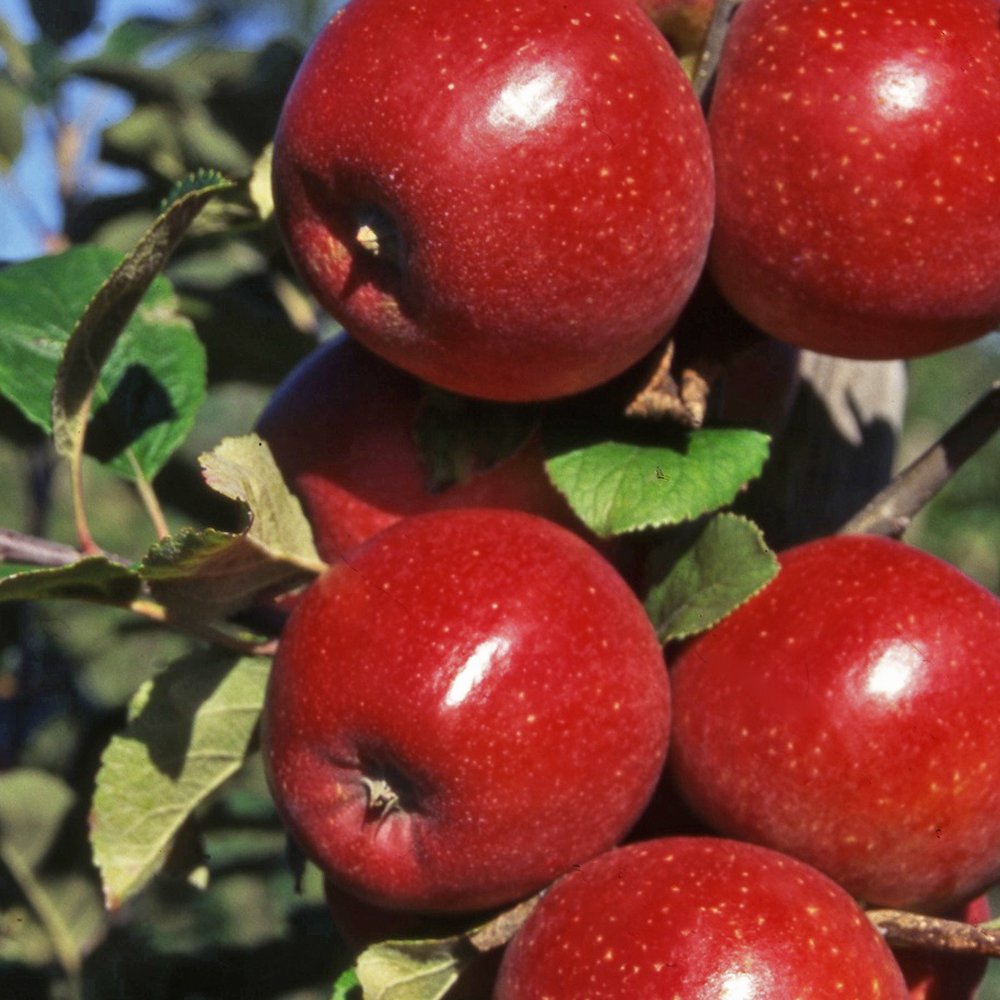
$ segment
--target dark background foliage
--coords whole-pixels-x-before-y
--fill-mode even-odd
[[[16,1000],[83,997],[104,1000],[252,1000],[327,997],[342,960],[314,872],[298,888],[256,761],[201,810],[198,824],[175,842],[164,874],[119,912],[104,913],[87,837],[88,814],[100,753],[124,722],[127,703],[141,683],[185,651],[188,641],[122,613],[81,603],[0,603],[0,778],[19,777],[0,789],[0,995]],[[330,11],[330,3],[221,0],[128,7],[89,0],[30,0],[0,24],[0,210],[11,221],[0,238],[3,262],[84,242],[125,251],[152,221],[172,184],[197,168],[212,167],[234,177],[250,176],[272,134],[283,96],[310,36]],[[292,274],[273,229],[249,226],[241,235],[237,205],[208,209],[172,261],[167,272],[208,353],[208,395],[191,436],[156,479],[170,524],[234,525],[233,506],[204,487],[197,470],[196,456],[226,435],[246,433],[279,378],[329,330]],[[954,563],[995,591],[1000,591],[1000,443],[994,441],[959,473],[915,523],[907,538]],[[0,406],[0,526],[72,543],[74,523],[66,474],[46,437],[5,401]],[[1000,373],[1000,338],[910,364],[910,395],[898,466],[938,437]],[[85,469],[94,530],[108,549],[135,557],[153,540],[141,506],[128,486],[94,462]],[[986,983],[983,998],[1000,996],[1000,986]],[[16,866],[27,862],[32,873],[27,883]]]

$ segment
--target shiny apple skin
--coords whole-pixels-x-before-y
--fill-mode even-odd
[[[583,528],[545,474],[542,445],[536,434],[509,456],[491,466],[473,469],[464,481],[432,493],[414,432],[423,397],[419,381],[377,357],[349,338],[341,337],[319,346],[282,381],[258,419],[256,429],[269,446],[287,482],[303,504],[320,556],[333,562],[376,533],[406,516],[433,510],[461,507],[495,507],[536,513],[579,531]]]
[[[583,6],[547,0],[465,2],[461,0],[353,0],[320,31],[287,96],[275,139],[273,183],[277,215],[291,256],[319,301],[356,337],[379,355],[431,383],[482,399],[531,400],[570,395],[612,378],[655,346],[679,313],[704,263],[715,199],[707,127],[688,81],[665,40],[638,7],[615,0],[595,0]],[[367,205],[398,238],[394,261],[362,250],[354,234]]]
[[[981,336],[1000,324],[1000,26],[996,0],[914,0],[901,8],[876,0],[824,4],[805,0],[746,0],[734,18],[723,53],[709,119],[717,174],[717,217],[710,258],[710,271],[734,306],[764,331],[801,347],[853,358],[905,358],[935,352]]]
[[[1000,781],[995,738],[1000,718],[1000,600],[949,565],[903,543],[875,537],[834,535],[782,553],[780,573],[764,590],[677,654],[672,675],[675,714],[670,765],[671,779],[696,813],[716,831],[787,852],[826,872],[858,899],[877,905],[944,913],[975,897],[1000,876]]]
[[[335,884],[374,905],[425,912],[478,911],[529,895],[575,864],[606,849],[626,833],[644,807],[661,772],[669,733],[669,690],[662,650],[639,602],[609,563],[573,534],[541,518],[515,511],[461,510],[417,515],[382,531],[317,580],[296,605],[282,634],[266,697],[262,735],[265,766],[276,805],[294,840]],[[397,810],[371,809],[364,781],[381,776],[399,793]]]
[[[559,880],[543,898],[512,941],[502,963],[494,1000],[720,1000],[728,997],[779,1000],[802,997],[812,1000],[904,1000],[907,995],[901,973],[880,935],[851,897],[821,873],[798,861],[754,845],[708,837],[651,840],[610,851]]]

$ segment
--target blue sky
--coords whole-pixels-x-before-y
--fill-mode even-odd
[[[25,118],[25,148],[9,174],[0,174],[0,259],[10,260],[25,259],[45,252],[44,233],[58,233],[61,227],[57,195],[57,174],[44,114],[32,109]],[[66,87],[65,97],[68,115],[83,126],[89,141],[82,154],[90,172],[86,176],[88,187],[105,192],[127,188],[132,181],[128,172],[95,161],[96,145],[101,131],[128,113],[131,102],[116,90],[77,80]],[[99,0],[97,18],[93,27],[67,46],[67,56],[81,56],[97,52],[108,29],[136,14],[155,14],[161,17],[182,17],[193,12],[197,4],[190,0]],[[282,3],[254,5],[252,17],[237,18],[226,40],[235,46],[259,47],[267,39],[282,31],[286,23]],[[0,0],[0,15],[21,41],[32,41],[37,33],[27,0]]]
[[[25,143],[23,151],[9,174],[0,175],[0,258],[17,259],[34,256],[44,251],[43,231],[58,232],[60,222],[56,196],[57,175],[43,114],[31,108],[25,118]],[[96,50],[106,29],[138,11],[148,11],[151,5],[130,0],[101,0],[99,11],[100,23],[72,43],[67,50],[70,55],[82,55]],[[101,100],[91,102],[85,87],[72,87],[67,96],[71,112],[82,109],[85,97],[89,106],[87,123],[95,133],[128,112],[129,101],[107,88],[101,88]],[[33,41],[38,34],[27,0],[2,0],[0,14],[19,39],[25,42]],[[181,0],[163,0],[156,5],[161,14],[183,14],[190,6]],[[128,183],[125,176],[109,171],[107,175],[95,179],[101,187],[111,188]]]

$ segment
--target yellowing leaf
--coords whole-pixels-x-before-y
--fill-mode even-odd
[[[103,756],[92,806],[91,836],[94,858],[101,874],[106,905],[114,910],[144,887],[164,865],[177,834],[196,808],[243,766],[258,721],[270,664],[265,658],[234,658],[208,652],[182,658],[139,689],[133,701],[126,730],[112,739]]]
[[[269,446],[257,434],[225,439],[211,452],[200,457],[205,481],[221,494],[245,504],[252,515],[247,537],[262,550],[313,571],[324,568],[313,544],[312,532],[299,503],[289,490],[270,452]]]
[[[357,976],[363,990],[364,1000],[441,1000],[456,981],[462,968],[474,955],[464,943],[464,937],[456,937],[430,941],[390,941],[381,943],[366,950],[360,957],[357,964]]]
[[[296,498],[288,490],[266,443],[254,433],[240,438],[226,438],[214,451],[201,457],[205,479],[216,491],[243,504],[248,512],[248,528],[238,535],[211,529],[199,531],[187,529],[152,546],[140,570],[154,597],[180,616],[189,620],[220,618],[251,603],[259,593],[291,589],[306,582],[325,568],[313,545],[311,529]]]
[[[440,1000],[477,958],[506,944],[528,917],[540,898],[540,894],[517,904],[488,921],[465,932],[440,938],[413,940],[393,940],[381,942],[366,949],[359,958],[356,967],[356,977],[362,988],[364,1000]]]

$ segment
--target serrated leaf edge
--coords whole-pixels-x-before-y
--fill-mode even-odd
[[[604,539],[634,534],[650,529],[670,527],[694,521],[707,514],[719,511],[735,499],[735,495],[714,505],[706,506],[689,506],[668,516],[650,515],[644,518],[634,520],[624,527],[616,527],[608,522],[614,517],[604,517],[599,522],[591,519],[573,500],[573,487],[580,477],[575,478],[572,485],[566,488],[558,482],[551,469],[551,464],[580,455],[593,448],[612,444],[631,449],[629,460],[645,451],[658,451],[668,446],[661,444],[647,444],[609,440],[597,441],[547,457],[544,464],[545,473],[554,489],[563,497],[577,516],[599,537]],[[749,429],[742,429],[758,441],[764,452],[758,472],[748,477],[737,490],[758,479],[768,456],[771,439],[767,434]],[[702,428],[689,432],[689,435],[708,433],[718,428]]]
[[[781,569],[775,557],[773,567],[774,571],[771,576],[724,613],[715,617],[699,628],[675,632],[667,631],[661,635],[662,642],[682,641],[707,631],[729,616],[752,599],[773,581]],[[730,512],[720,512],[714,516],[718,519],[724,519],[742,523],[749,527],[764,551],[774,553],[767,544],[763,532],[757,524],[745,516]]]

